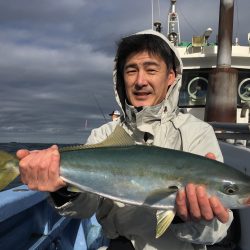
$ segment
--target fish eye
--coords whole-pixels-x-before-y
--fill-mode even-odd
[[[234,195],[239,189],[237,185],[235,184],[226,184],[228,185],[224,185],[223,188],[224,193],[228,194],[229,195]]]

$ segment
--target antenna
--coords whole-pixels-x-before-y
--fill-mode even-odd
[[[152,28],[153,30],[155,26],[156,31],[161,32],[162,28],[161,27],[161,23],[160,19],[161,21],[160,8],[160,4],[159,0],[151,0],[152,6]],[[156,3],[158,7],[158,13],[157,10],[154,9],[154,1],[157,1],[157,3]],[[156,11],[156,13],[154,12]]]
[[[155,0],[151,0],[151,12],[152,10],[151,16],[152,20],[151,23],[152,27],[151,25],[153,31],[154,24],[153,26],[154,20],[154,5],[153,1]]]
[[[176,0],[171,0],[171,4],[170,9],[168,15],[168,32],[167,36],[170,41],[175,45],[177,45],[181,42],[180,35],[179,20],[178,15],[176,11]]]
[[[85,121],[84,129],[87,129],[88,128],[87,119]]]
[[[94,93],[93,96],[97,105],[97,106],[99,109],[99,110],[101,113],[103,117],[105,122],[107,122],[107,120],[101,107],[99,104],[99,103]]]

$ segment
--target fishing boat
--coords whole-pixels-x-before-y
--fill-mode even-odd
[[[217,67],[219,43],[218,38],[217,41],[208,41],[213,31],[210,27],[203,31],[202,31],[200,36],[191,36],[189,41],[182,41],[178,14],[176,10],[177,0],[170,0],[170,9],[168,14],[167,29],[167,33],[165,34],[168,38],[176,47],[183,62],[183,83],[180,95],[179,107],[185,108],[203,121],[205,117],[205,109],[207,92],[209,84],[209,78],[212,70]],[[237,69],[237,88],[236,93],[237,99],[237,108],[236,123],[249,123],[248,113],[250,98],[250,33],[247,33],[245,42],[249,44],[249,46],[240,46],[237,36],[229,51],[223,51],[223,57],[230,57],[230,68]],[[153,25],[157,31],[161,32],[162,28],[161,22],[152,18],[153,22]],[[225,27],[229,25],[225,20],[221,20],[221,25]],[[229,48],[223,48],[224,50]],[[222,99],[224,97],[218,97]]]
[[[218,40],[210,42],[209,38],[213,30],[209,28],[202,32],[200,36],[192,36],[188,42],[181,40],[181,35],[179,19],[177,9],[177,0],[170,0],[170,8],[168,13],[167,28],[167,33],[165,34],[177,49],[183,62],[183,83],[180,94],[179,106],[183,112],[189,112],[200,119],[207,121],[213,126],[220,143],[225,162],[229,165],[243,172],[250,176],[250,167],[249,163],[250,157],[250,116],[249,112],[250,108],[250,33],[246,34],[246,42],[249,46],[241,46],[236,38],[234,44],[232,41],[233,17],[234,9],[234,0],[228,1],[220,0],[220,15]],[[250,239],[248,236],[248,229],[250,225],[250,209],[244,209],[246,210],[234,211],[235,219],[226,239],[220,243],[213,246],[208,247],[208,249],[233,249],[250,250]],[[162,32],[162,25],[160,21],[152,19],[152,26],[157,31]]]
[[[201,36],[191,37],[189,42],[181,41],[181,35],[178,14],[176,10],[177,0],[170,0],[170,9],[168,14],[167,33],[165,34],[178,50],[184,64],[183,83],[180,95],[180,101],[179,105],[183,112],[190,112],[199,118],[210,122],[213,126],[219,139],[225,162],[229,165],[240,170],[250,176],[250,168],[249,164],[250,156],[249,139],[250,78],[250,34],[246,38],[249,46],[240,46],[237,40],[226,50],[226,56],[230,55],[230,65],[224,65],[223,69],[229,69],[222,72],[231,73],[230,77],[234,80],[232,94],[228,92],[227,82],[222,82],[219,94],[215,94],[216,99],[209,100],[209,88],[214,85],[213,81],[216,77],[216,68],[222,63],[218,59],[223,42],[223,38],[210,43],[209,38],[212,31],[209,27]],[[26,186],[22,185],[0,193],[0,249],[6,250],[11,249],[66,249],[75,249],[93,250],[108,243],[101,233],[101,229],[94,216],[88,220],[80,220],[67,218],[59,216],[48,203],[48,194],[29,190]],[[245,210],[235,211],[235,219],[226,239],[214,246],[208,246],[208,249],[231,249],[250,250],[250,239],[248,235],[248,229],[250,225],[250,209]],[[216,103],[215,109],[219,111],[217,117],[210,114],[209,102]],[[153,24],[154,29],[161,32],[161,23],[157,19]],[[228,97],[231,101],[224,114],[225,105],[220,101]],[[222,5],[226,1],[221,0]]]

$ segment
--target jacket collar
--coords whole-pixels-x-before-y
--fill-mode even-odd
[[[130,126],[132,131],[133,130],[138,130],[144,133],[146,132],[151,134],[153,137],[155,128],[161,124],[165,123],[171,119],[175,116],[176,116],[176,112],[173,112],[171,109],[169,113],[168,110],[168,105],[167,107],[168,102],[164,99],[160,104],[153,106],[147,106],[140,108],[135,108],[134,106],[130,105],[126,102],[125,103],[125,107],[126,113],[125,120],[126,124]]]

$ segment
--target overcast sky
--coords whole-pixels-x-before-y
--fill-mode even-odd
[[[84,142],[89,131],[93,128],[98,126],[111,119],[108,115],[112,110],[118,108],[114,99],[112,78],[113,58],[115,54],[116,43],[122,36],[146,29],[151,28],[151,0],[26,0],[0,0],[0,138],[0,142],[44,142],[67,143]],[[179,15],[182,41],[190,41],[192,35],[200,35],[210,26],[213,30],[212,40],[216,37],[218,24],[219,0],[177,0],[177,11]],[[250,30],[250,21],[249,16],[250,0],[238,0],[235,5],[234,36],[239,36],[241,44],[247,44],[247,34]],[[163,33],[167,31],[167,15],[169,8],[169,0],[160,0],[160,16],[163,26]],[[158,4],[158,0],[153,1]]]

